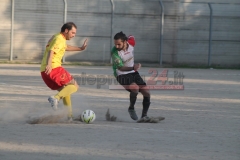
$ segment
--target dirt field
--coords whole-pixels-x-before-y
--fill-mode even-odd
[[[78,116],[84,109],[91,109],[96,113],[97,117],[93,124],[67,124],[63,123],[39,124],[32,125],[27,123],[30,118],[52,115],[66,114],[62,101],[59,105],[60,109],[56,112],[52,110],[47,100],[48,96],[53,95],[57,92],[47,89],[40,76],[39,69],[39,65],[18,65],[0,64],[0,159],[3,160],[43,160],[47,159],[70,160],[75,160],[79,159],[84,160],[157,160],[240,160],[240,70],[196,69],[180,69],[168,68],[168,83],[174,82],[174,75],[176,71],[184,76],[183,80],[184,90],[151,90],[151,106],[149,112],[149,116],[163,116],[167,119],[156,124],[144,123],[137,123],[130,118],[127,111],[129,103],[129,93],[124,90],[109,90],[109,86],[112,73],[111,67],[85,66],[65,66],[77,79],[81,86],[77,93],[72,96],[74,116]],[[117,116],[117,122],[110,122],[105,120],[105,113],[109,107],[111,114]],[[152,74],[148,73],[151,68],[142,67],[139,72],[147,81]],[[139,93],[136,108],[139,117],[142,109],[142,95]],[[97,83],[94,83],[94,78],[107,77],[108,83],[103,84],[103,79]],[[164,70],[161,68],[155,68],[159,73]],[[83,76],[90,79],[81,79]]]

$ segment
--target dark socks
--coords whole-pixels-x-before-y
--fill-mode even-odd
[[[132,92],[130,94],[130,104],[129,109],[133,110],[134,108],[135,103],[137,98],[138,93]]]
[[[143,103],[142,117],[148,116],[147,115],[147,114],[150,104],[150,97],[144,97],[143,101],[142,105]]]
[[[143,102],[150,103],[150,97],[143,97]]]

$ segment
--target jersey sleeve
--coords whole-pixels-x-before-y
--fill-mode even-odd
[[[128,35],[128,43],[134,47],[135,45],[135,40],[134,36],[130,35],[129,37]]]
[[[49,50],[51,50],[55,52],[56,53],[58,53],[64,46],[62,45],[65,45],[61,42],[62,41],[57,38],[53,38],[49,45]]]
[[[124,66],[123,62],[121,58],[115,54],[112,54],[112,62],[116,69]]]

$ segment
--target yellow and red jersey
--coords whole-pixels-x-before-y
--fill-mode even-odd
[[[67,48],[66,39],[61,33],[57,33],[59,34],[55,34],[49,41],[46,47],[43,57],[40,70],[41,72],[45,71],[46,65],[47,67],[48,55],[50,50],[54,51],[54,53],[52,61],[52,69],[56,68],[61,66],[62,62],[61,62],[65,52],[66,48]]]

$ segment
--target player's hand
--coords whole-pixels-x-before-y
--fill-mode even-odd
[[[135,64],[134,65],[134,70],[136,71],[140,69],[141,68],[141,64],[139,63]]]
[[[52,69],[52,66],[51,65],[47,65],[45,71],[45,72],[47,75],[51,73]]]
[[[83,50],[85,50],[87,46],[88,39],[86,39],[83,44],[81,48]]]

